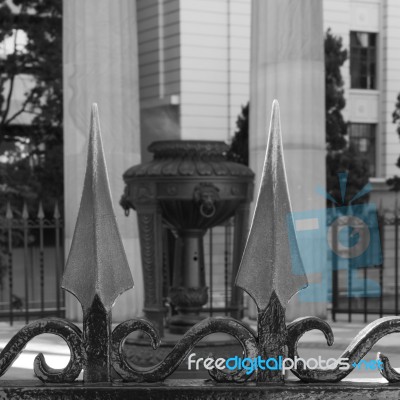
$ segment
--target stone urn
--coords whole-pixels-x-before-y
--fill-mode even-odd
[[[203,237],[207,230],[235,216],[235,230],[234,247],[237,254],[233,254],[233,270],[237,269],[244,244],[248,218],[248,205],[252,198],[254,174],[247,166],[227,160],[226,155],[229,148],[224,142],[214,141],[155,141],[148,148],[155,155],[152,161],[131,167],[124,173],[123,178],[126,185],[121,204],[128,211],[130,207],[137,211],[141,245],[145,290],[145,313],[148,318],[158,320],[159,330],[165,313],[162,296],[162,221],[176,233],[172,285],[169,290],[170,301],[178,312],[170,321],[170,332],[175,333],[182,333],[203,318],[201,310],[208,300],[208,290],[205,280]]]

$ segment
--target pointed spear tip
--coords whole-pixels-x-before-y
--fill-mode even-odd
[[[40,219],[44,219],[44,212],[43,208],[42,201],[39,202],[38,211],[37,218]]]
[[[86,171],[79,211],[74,234],[64,274],[62,287],[76,296],[84,308],[89,308],[97,294],[106,308],[111,308],[119,295],[125,291],[133,287],[133,280],[125,253],[114,213],[101,137],[100,125],[97,104],[93,103],[91,111],[90,132]]]
[[[273,100],[270,127],[268,134],[268,142],[258,196],[251,227],[236,279],[236,285],[245,290],[255,301],[259,309],[266,309],[273,292],[277,295],[280,302],[285,307],[290,298],[301,289],[307,286],[307,280],[301,260],[295,236],[292,235],[292,227],[290,221],[292,211],[290,201],[284,162],[280,121],[279,105],[278,100]]]
[[[267,131],[267,134],[270,140],[279,139],[280,141],[281,135],[280,113],[280,109],[279,102],[275,99],[274,99],[272,104],[270,128],[268,133]]]
[[[91,151],[94,151],[98,142],[101,142],[101,132],[100,125],[99,108],[97,107],[97,103],[93,103],[92,106],[90,114],[90,122],[89,143],[89,150],[91,147]]]
[[[26,202],[24,201],[23,205],[22,218],[25,219],[25,220],[29,218],[29,214]]]
[[[91,108],[91,123],[99,121],[99,117],[98,104],[96,103],[92,103]]]
[[[271,116],[271,122],[280,122],[280,108],[278,100],[274,99],[272,103]]]
[[[7,201],[6,210],[6,219],[11,219],[13,218],[13,214],[11,206],[10,201]]]
[[[58,201],[55,202],[53,217],[55,218],[53,219],[59,219],[61,216],[59,209]]]
[[[94,119],[98,120],[99,119],[99,115],[98,104],[96,103],[92,103],[91,110],[91,118]]]

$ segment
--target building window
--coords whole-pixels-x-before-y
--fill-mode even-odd
[[[350,143],[364,158],[368,160],[369,168],[369,172],[372,177],[376,176],[376,124],[356,123],[351,123],[349,127],[349,137]]]
[[[350,64],[351,84],[351,88],[358,89],[376,89],[376,53],[377,33],[355,32],[350,32]]]

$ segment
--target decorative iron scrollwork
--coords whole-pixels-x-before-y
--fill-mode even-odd
[[[84,361],[84,354],[82,342],[82,333],[78,327],[69,321],[57,318],[38,319],[22,328],[9,342],[0,354],[0,377],[4,374],[17,358],[31,339],[40,334],[47,333],[58,335],[66,342],[70,350],[70,360],[67,366],[63,369],[54,369],[48,366],[42,353],[36,356],[34,363],[34,373],[42,382],[54,383],[73,382],[79,375],[82,370]]]
[[[378,353],[376,358],[383,362],[382,363],[383,365],[382,370],[380,370],[381,375],[387,380],[391,383],[399,383],[400,381],[400,374],[392,368],[389,362],[388,358],[379,352]]]
[[[340,358],[348,359],[350,369],[339,369],[339,365],[334,369],[307,369],[300,360],[298,363],[299,368],[291,370],[294,375],[304,382],[338,382],[350,374],[361,359],[369,352],[376,342],[385,336],[392,333],[400,332],[400,317],[383,317],[371,323],[361,330],[341,355]],[[304,333],[313,329],[317,329],[323,332],[327,340],[328,345],[332,345],[334,341],[333,333],[329,324],[315,317],[306,317],[295,321],[288,326],[288,356],[293,359],[298,356],[297,345],[299,340]],[[381,373],[389,382],[400,382],[400,375],[391,366],[386,356],[379,355],[384,367]]]
[[[147,369],[130,366],[127,361],[123,353],[123,344],[126,337],[131,333],[137,330],[141,330],[147,334],[150,338],[153,349],[157,349],[160,344],[160,340],[152,325],[147,321],[139,319],[130,320],[122,323],[115,328],[112,335],[112,351],[111,355],[112,365],[114,369],[123,380],[129,382],[158,382],[163,380],[173,373],[184,360],[197,343],[206,336],[215,333],[226,333],[231,335],[237,339],[242,346],[244,351],[245,357],[255,358],[257,355],[257,346],[255,336],[245,325],[240,322],[230,318],[221,317],[219,318],[209,318],[200,322],[189,330],[179,341],[172,350],[162,362],[154,366]],[[238,382],[247,380],[250,376],[243,370],[230,374],[217,369],[209,370],[210,375],[218,382]]]

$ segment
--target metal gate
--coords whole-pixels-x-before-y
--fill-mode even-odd
[[[22,212],[19,212],[8,203],[6,207],[6,214],[1,218],[0,235],[0,319],[9,321],[11,326],[16,319],[24,319],[26,323],[30,320],[39,317],[56,316],[63,317],[65,312],[64,295],[60,286],[64,262],[63,239],[63,221],[60,214],[58,204],[54,204],[54,212],[50,218],[45,214],[41,203],[37,204],[37,214],[33,218],[29,213],[27,203],[23,207]]]

